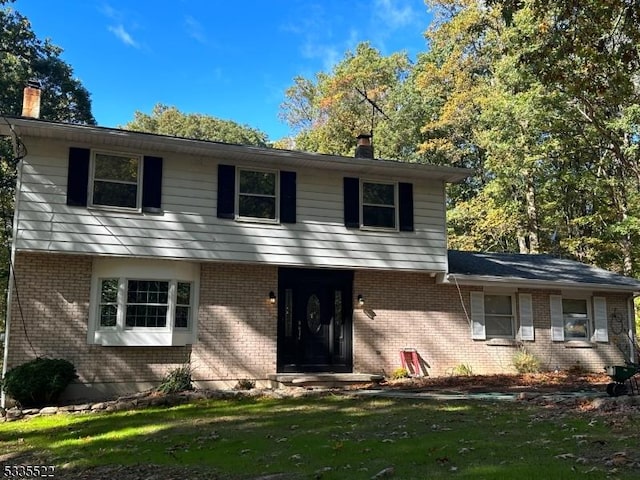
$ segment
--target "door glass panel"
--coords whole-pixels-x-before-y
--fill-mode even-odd
[[[337,329],[337,335],[338,339],[343,339],[343,329],[342,327],[343,323],[342,300],[342,291],[337,289],[334,293],[334,311],[335,325]]]
[[[292,337],[293,333],[293,323],[292,300],[292,289],[286,289],[285,292],[285,337]]]
[[[313,333],[318,333],[321,327],[320,314],[320,301],[318,297],[314,294],[309,297],[307,304],[307,323],[309,330]]]

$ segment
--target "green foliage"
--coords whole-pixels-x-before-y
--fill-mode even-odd
[[[69,361],[62,359],[38,358],[11,369],[7,372],[2,383],[3,390],[23,407],[37,407],[54,404],[59,396],[72,381],[77,378],[75,367]]]
[[[251,390],[255,388],[255,381],[254,381],[247,379],[240,379],[237,383],[235,387],[234,386],[235,390],[240,390],[244,391],[247,390]]]
[[[375,157],[392,158],[406,158],[417,146],[413,138],[402,139],[381,133],[408,128],[419,131],[419,123],[414,122],[409,125],[408,120],[416,120],[407,110],[401,110],[405,106],[413,106],[411,94],[399,90],[410,69],[408,57],[403,52],[384,56],[366,41],[357,45],[354,51],[348,51],[330,73],[318,72],[313,80],[296,76],[293,85],[285,92],[286,100],[282,103],[280,116],[297,132],[294,141],[297,149],[322,153],[353,156],[357,134],[374,132]],[[400,128],[399,121],[402,115],[406,120]],[[376,143],[379,137],[382,143]],[[421,105],[420,100],[414,105]]]
[[[192,379],[192,368],[190,364],[186,364],[171,370],[165,376],[155,391],[166,394],[179,392],[193,390]]]
[[[150,115],[138,111],[134,112],[134,119],[121,128],[130,130],[202,140],[267,147],[267,137],[265,133],[247,126],[232,121],[219,119],[214,117],[195,113],[187,114],[180,111],[176,108],[161,104],[156,104]]]
[[[453,370],[453,375],[456,376],[472,376],[474,375],[472,367],[470,364],[464,364],[464,363],[456,366]]]
[[[515,368],[518,373],[538,373],[540,370],[540,363],[536,356],[525,350],[524,348],[521,348],[514,356],[512,361]]]
[[[400,379],[409,378],[410,376],[408,370],[405,368],[400,367],[396,369],[391,373],[391,379],[396,380]]]

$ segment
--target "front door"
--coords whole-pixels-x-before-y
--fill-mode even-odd
[[[352,291],[353,273],[348,271],[280,268],[279,275],[278,320],[278,372],[352,372]]]

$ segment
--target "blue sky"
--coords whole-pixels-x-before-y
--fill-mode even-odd
[[[279,106],[284,99],[284,93],[297,75],[312,78],[317,71],[328,71],[361,41],[368,41],[385,55],[398,51],[406,51],[412,59],[427,46],[423,35],[431,19],[423,0],[54,0],[18,0],[9,5],[27,17],[39,39],[48,38],[65,50],[61,57],[73,67],[75,75],[91,93],[93,112],[99,125],[113,127],[128,123],[136,110],[148,113],[159,102],[176,107],[185,113],[202,113],[248,125],[266,132],[270,140],[276,140],[290,133],[288,127],[278,119]]]

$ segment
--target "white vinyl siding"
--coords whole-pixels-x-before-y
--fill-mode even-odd
[[[287,225],[231,222],[216,218],[217,179],[217,160],[156,152],[149,154],[162,154],[164,160],[162,193],[163,215],[146,215],[133,212],[117,212],[66,206],[66,194],[68,145],[46,144],[46,150],[34,140],[24,167],[18,213],[18,232],[16,246],[18,250],[85,253],[99,255],[121,255],[157,258],[277,264],[282,265],[442,272],[446,271],[446,253],[444,187],[440,181],[419,180],[414,182],[414,232],[348,230],[343,225],[343,175],[338,172],[297,170],[297,223]],[[412,179],[401,178],[397,181],[407,181]]]

